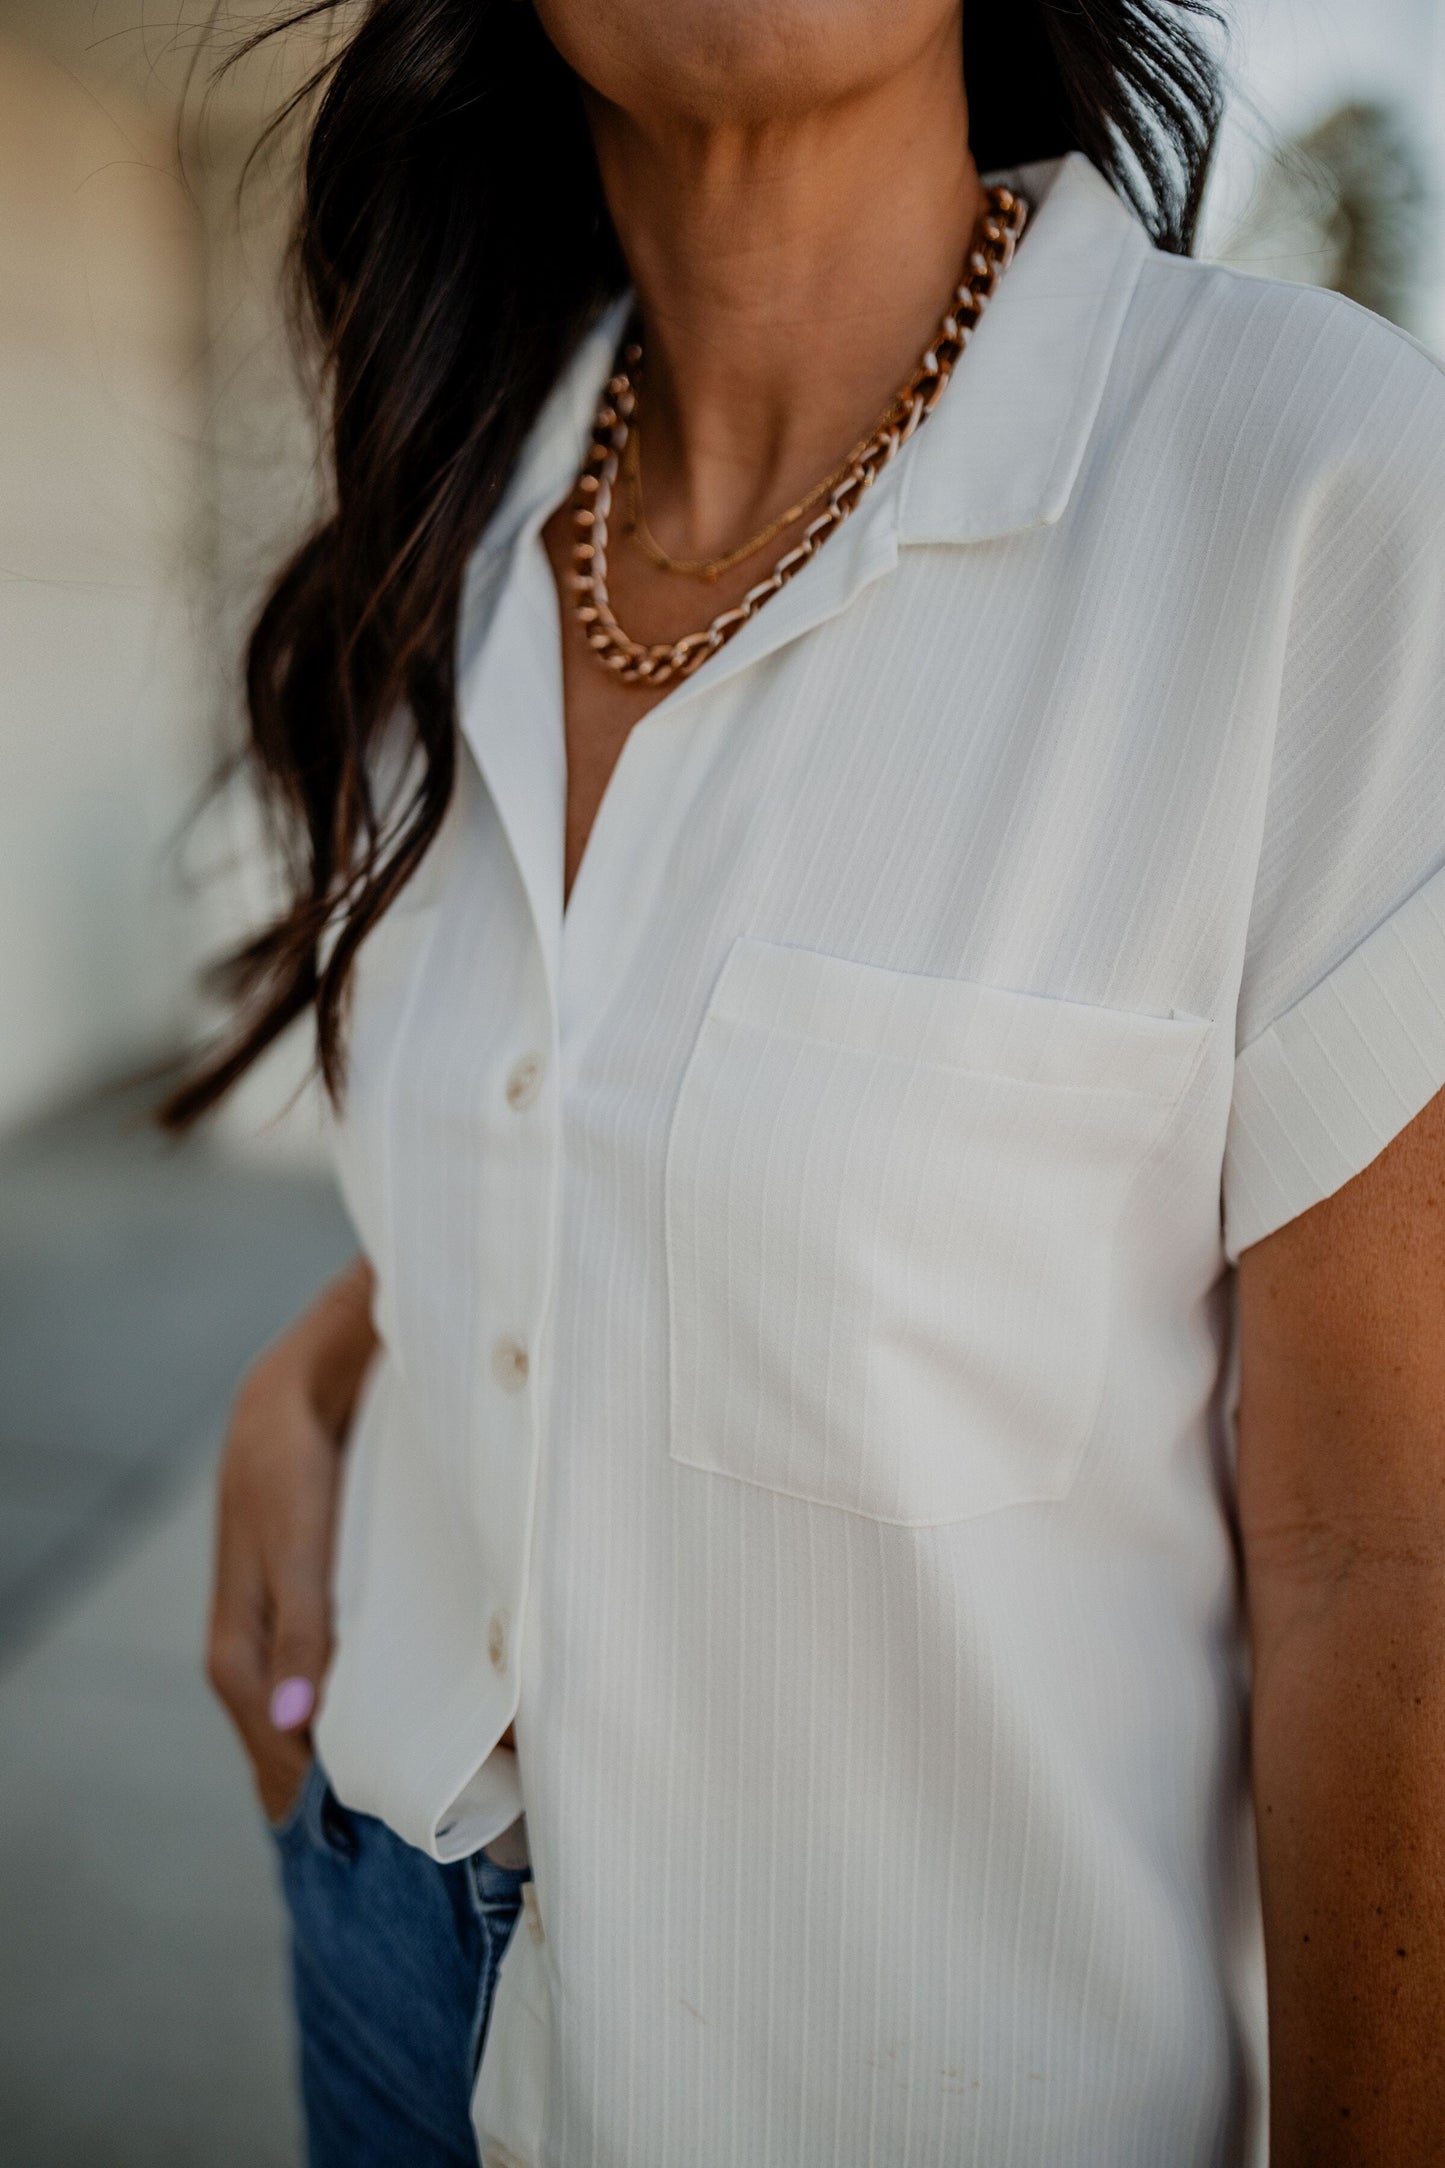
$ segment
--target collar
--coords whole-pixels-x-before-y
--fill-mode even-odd
[[[850,605],[865,586],[890,572],[904,543],[970,543],[1058,520],[1080,468],[1122,321],[1149,243],[1142,225],[1079,153],[983,176],[1019,186],[1034,208],[1014,260],[933,413],[806,569],[689,678],[674,686],[645,720],[654,730],[675,721],[678,711]],[[538,537],[543,520],[571,487],[631,298],[615,298],[582,340],[537,417],[506,491],[470,566],[458,637],[460,722],[517,860],[554,997],[561,986],[563,808],[566,772],[556,592]]]
[[[1030,200],[1031,216],[1015,258],[927,425],[901,456],[896,536],[900,543],[974,543],[1058,520],[1080,469],[1122,324],[1151,241],[1138,217],[1080,151],[1057,158],[989,171],[982,179],[1014,186]],[[585,455],[595,408],[633,297],[626,291],[607,305],[569,359],[531,429],[513,475],[478,549],[484,563],[504,552],[534,516],[561,500]]]
[[[898,536],[900,543],[976,543],[1057,521],[1068,502],[1086,450],[1127,308],[1152,241],[1137,216],[1082,153],[1074,150],[1059,158],[989,172],[982,179],[1012,185],[1029,200],[1032,211],[1016,253],[942,398],[914,442],[900,497]]]

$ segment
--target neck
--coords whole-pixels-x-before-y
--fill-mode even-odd
[[[604,187],[639,302],[646,367],[642,421],[649,524],[674,554],[701,557],[720,553],[806,492],[876,420],[925,347],[959,278],[982,196],[968,141],[960,58],[951,43],[946,51],[929,47],[906,73],[834,107],[774,123],[731,124],[635,116],[593,97],[588,104]]]

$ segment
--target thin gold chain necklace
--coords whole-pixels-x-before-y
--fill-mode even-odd
[[[1027,201],[1004,186],[987,189],[976,244],[969,252],[964,275],[930,344],[882,421],[828,493],[825,508],[809,522],[800,538],[736,606],[718,614],[707,627],[670,642],[635,641],[620,626],[611,607],[607,574],[608,531],[614,495],[636,408],[634,378],[643,355],[639,342],[625,333],[617,368],[606,384],[573,501],[572,609],[597,660],[624,683],[662,686],[690,675],[795,575],[852,512],[862,496],[933,409],[1012,257],[1028,216]]]
[[[742,544],[720,557],[698,560],[673,558],[654,538],[644,516],[642,494],[640,414],[634,411],[618,472],[627,499],[626,534],[657,569],[710,582],[754,554],[820,501],[866,449],[874,431],[862,435],[839,463],[804,496]],[[891,400],[875,429],[891,415],[895,401]]]

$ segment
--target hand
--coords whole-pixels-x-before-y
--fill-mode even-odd
[[[310,1727],[330,1657],[332,1555],[345,1440],[356,1398],[377,1341],[371,1318],[372,1273],[360,1259],[256,1363],[236,1395],[221,1466],[213,1596],[207,1655],[207,1676],[240,1733],[267,1819],[280,1822],[298,1794],[311,1758]]]

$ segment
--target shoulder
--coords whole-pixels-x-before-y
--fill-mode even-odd
[[[1137,364],[1185,367],[1206,357],[1233,380],[1232,393],[1268,413],[1298,412],[1304,421],[1349,423],[1376,404],[1370,394],[1408,392],[1432,408],[1437,424],[1445,413],[1445,364],[1411,334],[1347,297],[1329,289],[1275,279],[1150,248],[1141,268],[1127,341]]]
[[[1120,345],[1119,387],[1130,414],[1157,422],[1167,416],[1169,436],[1200,479],[1230,477],[1263,511],[1296,509],[1314,519],[1339,515],[1364,492],[1373,496],[1381,513],[1392,503],[1445,523],[1445,367],[1421,342],[1385,319],[1336,292],[1260,276],[1151,249],[1145,258]]]

